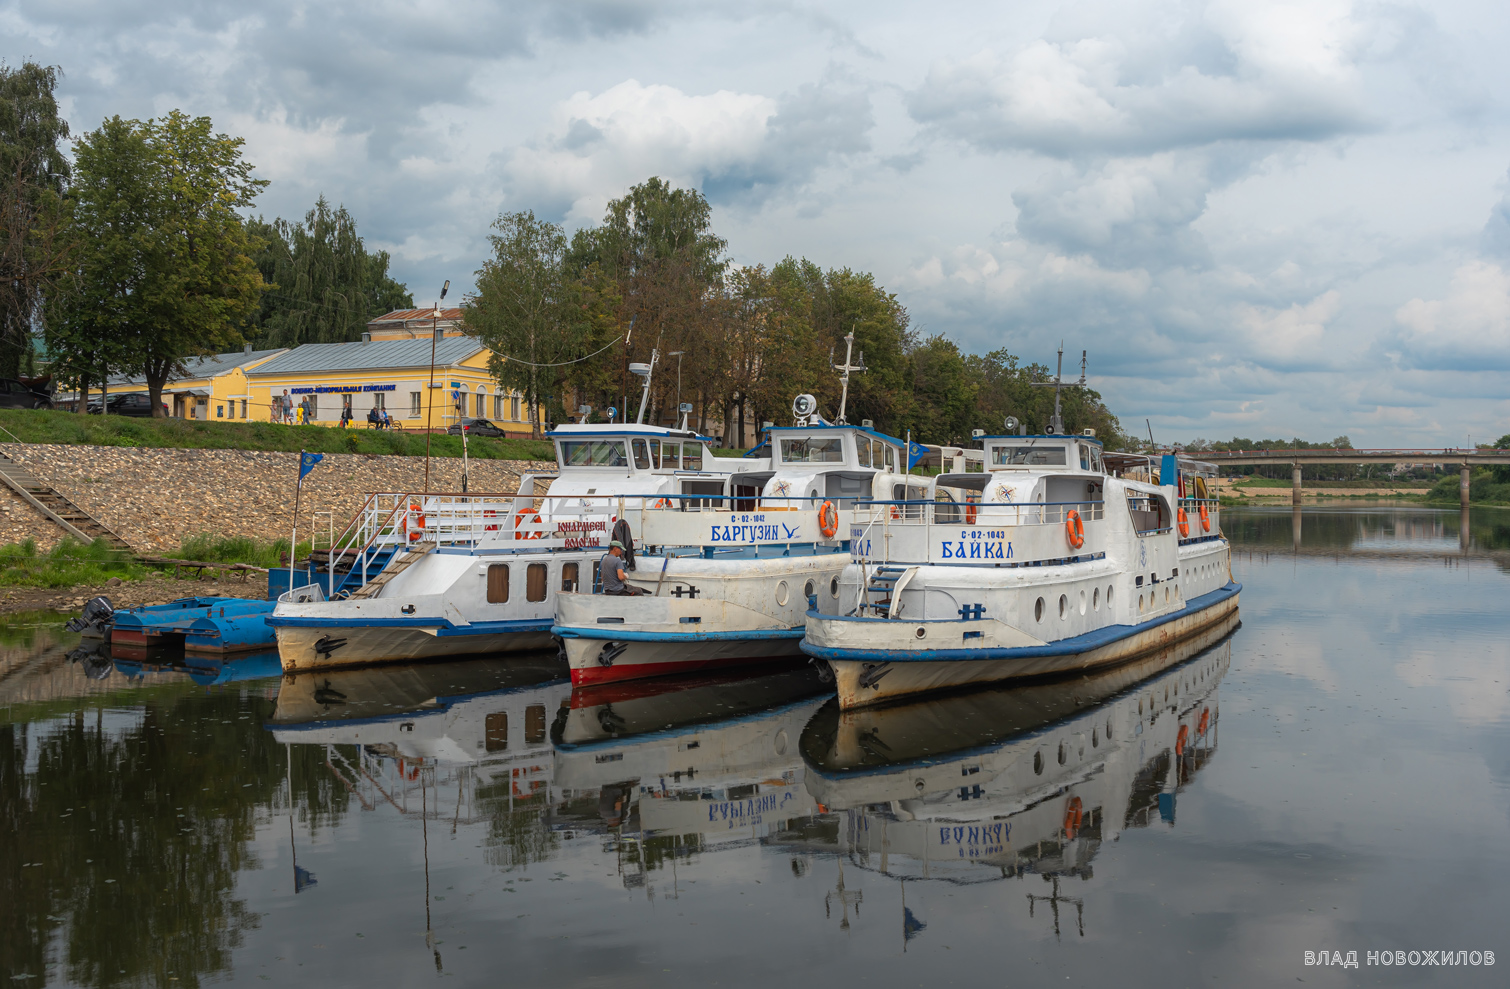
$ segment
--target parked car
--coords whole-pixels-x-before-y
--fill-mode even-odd
[[[51,408],[51,398],[47,393],[29,386],[23,382],[13,379],[0,379],[0,408],[45,409]]]
[[[471,419],[463,419],[459,422],[451,425],[446,432],[451,435],[461,435],[464,428],[470,436],[504,437],[506,432],[486,419],[476,418]]]
[[[121,393],[107,396],[105,407],[109,414],[136,417],[152,417],[152,408],[149,395],[145,393]],[[101,404],[99,398],[92,398],[87,407],[88,414],[101,414]],[[168,410],[166,403],[162,403],[163,416],[167,416]]]

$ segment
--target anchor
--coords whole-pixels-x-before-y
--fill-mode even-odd
[[[314,643],[313,647],[315,652],[325,659],[329,659],[331,653],[347,644],[347,638],[336,638],[326,635]]]
[[[611,667],[616,659],[627,649],[627,643],[619,643],[611,641],[606,643],[602,649],[598,658],[599,665],[603,667]]]
[[[863,688],[875,688],[880,679],[889,673],[890,663],[862,663],[862,671],[857,684]]]

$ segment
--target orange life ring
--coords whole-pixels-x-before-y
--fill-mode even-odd
[[[1207,732],[1209,725],[1210,711],[1209,707],[1202,710],[1197,732],[1197,736],[1204,736]]]
[[[892,520],[899,520],[903,517],[899,506],[893,504],[890,508],[890,516]]]
[[[975,525],[977,518],[977,512],[976,503],[968,501],[965,504],[965,516],[966,524],[971,525]]]
[[[422,505],[418,502],[411,502],[408,510],[403,517],[403,528],[407,536],[408,541],[418,541],[422,539],[427,520],[423,512]],[[415,528],[410,531],[409,522],[411,515],[416,518]]]
[[[1182,507],[1178,511],[1177,517],[1179,534],[1182,538],[1188,537],[1190,529],[1188,518],[1186,510]]]
[[[668,498],[661,498],[652,504],[651,509],[667,509],[672,507],[672,504]]]
[[[825,538],[831,538],[836,534],[838,527],[838,521],[837,510],[831,501],[825,501],[820,508],[818,519],[820,531]]]
[[[543,538],[544,533],[539,531],[527,532],[520,532],[519,530],[526,520],[538,525],[542,521],[540,515],[528,507],[517,511],[514,519],[515,539],[534,539]]]
[[[1198,512],[1203,531],[1210,532],[1210,520],[1207,506],[1204,503],[1199,506]]]
[[[1067,802],[1064,816],[1063,829],[1067,840],[1072,840],[1076,837],[1083,818],[1083,806],[1080,797],[1071,797]]]
[[[1079,549],[1083,546],[1085,541],[1083,521],[1078,511],[1072,509],[1067,513],[1066,520],[1067,538],[1070,546],[1075,549]]]
[[[1188,733],[1188,726],[1181,725],[1178,732],[1175,750],[1177,757],[1182,756],[1187,743]]]

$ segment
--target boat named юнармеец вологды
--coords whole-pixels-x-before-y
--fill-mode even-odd
[[[1230,546],[1220,530],[1214,467],[1174,454],[1154,457],[1106,452],[1092,435],[985,436],[982,469],[971,472],[958,460],[953,471],[932,478],[930,499],[875,502],[856,508],[849,535],[854,560],[839,577],[837,598],[818,602],[808,614],[802,651],[827,665],[835,679],[840,707],[851,708],[937,689],[1080,670],[1124,662],[1198,633],[1236,613],[1240,587],[1230,579]]]

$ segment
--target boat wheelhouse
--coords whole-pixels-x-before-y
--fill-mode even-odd
[[[1199,632],[1236,610],[1239,586],[1231,581],[1228,544],[1220,531],[1212,467],[1174,454],[1156,458],[1106,453],[1094,436],[1056,432],[1044,435],[985,436],[983,472],[942,474],[931,480],[931,498],[873,502],[857,507],[850,531],[855,560],[838,581],[839,596],[810,612],[802,651],[826,663],[835,675],[841,707],[855,707],[906,695],[972,683],[1057,673],[1122,662]]]
[[[873,499],[907,495],[907,443],[864,426],[829,423],[818,416],[812,396],[798,396],[796,426],[769,429],[765,441],[751,453],[770,451],[769,459],[748,459],[746,468],[729,476],[726,491],[687,491],[640,503],[637,520],[640,547],[629,582],[638,596],[591,595],[586,588],[560,596],[554,633],[562,638],[576,686],[799,656],[806,611],[817,601],[835,600],[838,575],[851,560],[848,533],[855,506]],[[914,493],[924,491],[917,478],[912,479]]]
[[[327,570],[312,583],[284,594],[267,622],[275,629],[285,672],[481,652],[508,652],[552,647],[551,631],[559,593],[596,581],[596,567],[611,540],[636,534],[642,507],[658,500],[726,496],[734,472],[761,468],[763,460],[713,457],[709,439],[688,431],[638,424],[608,425],[576,424],[557,427],[548,434],[558,451],[556,475],[524,475],[515,494],[385,493],[371,495],[330,551]]]

